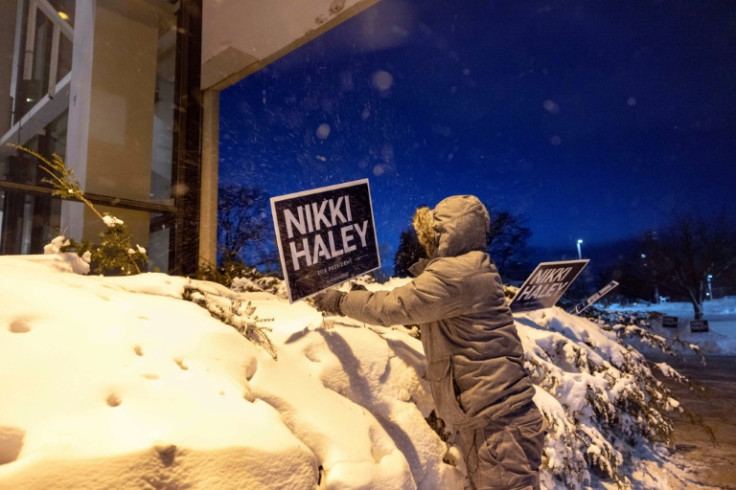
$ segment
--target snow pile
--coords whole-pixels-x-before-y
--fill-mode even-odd
[[[690,328],[690,322],[694,317],[693,306],[688,302],[669,302],[654,304],[625,305],[613,304],[607,307],[608,312],[614,312],[622,316],[626,315],[639,317],[637,323],[643,325],[646,330],[664,338],[666,344],[671,350],[680,354],[690,354],[693,346],[704,355],[736,355],[736,297],[725,297],[704,302],[704,318],[709,324],[709,332],[692,332]],[[672,316],[677,318],[677,326],[673,328],[663,327],[662,316]],[[651,346],[637,342],[636,347],[646,353],[650,351]],[[656,346],[654,351],[660,349]]]
[[[543,465],[546,470],[543,475],[546,486],[551,487],[562,483],[562,488],[580,488],[591,485],[600,486],[602,480],[625,486],[635,484],[646,489],[645,482],[637,481],[634,475],[642,465],[642,449],[653,441],[668,442],[673,428],[667,413],[678,408],[679,404],[656,378],[642,355],[619,341],[614,328],[600,326],[589,321],[566,313],[558,307],[516,315],[517,327],[522,340],[529,370],[539,390],[535,400],[549,422]],[[680,377],[672,368],[661,371],[663,375]]]
[[[159,274],[111,278],[76,275],[63,255],[0,257],[0,473],[0,489],[45,488],[423,488],[463,488],[464,464],[455,447],[448,447],[425,420],[433,409],[424,375],[422,343],[401,326],[386,329],[342,319],[325,319],[305,302],[291,305],[273,292],[236,292],[218,285]],[[655,488],[667,478],[642,474],[640,460],[645,454],[666,465],[649,440],[667,437],[671,428],[664,412],[678,405],[654,377],[639,353],[620,344],[614,332],[555,308],[517,316],[517,325],[538,390],[536,400],[550,424],[544,457],[543,480],[544,488],[578,488],[589,485],[631,484],[641,488]],[[267,329],[276,357],[258,339]],[[370,288],[384,288],[388,285],[366,284]]]
[[[76,488],[315,488],[319,484],[332,488],[382,487],[387,488],[453,488],[463,479],[459,469],[442,462],[446,446],[423,419],[431,409],[431,397],[420,378],[423,357],[419,340],[388,329],[380,333],[347,323],[325,328],[321,315],[304,303],[291,305],[266,292],[248,295],[262,317],[273,317],[271,338],[278,348],[278,361],[198,305],[180,299],[188,280],[159,274],[112,278],[75,275],[62,255],[0,258],[0,426],[0,485],[1,489]]]

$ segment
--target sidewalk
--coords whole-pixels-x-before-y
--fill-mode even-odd
[[[670,380],[662,380],[685,409],[685,413],[673,415],[675,452],[672,458],[689,473],[693,486],[722,489],[736,489],[736,356],[709,356],[705,367],[695,357],[676,360],[669,358],[665,361],[689,379],[703,387],[705,391],[697,392]]]

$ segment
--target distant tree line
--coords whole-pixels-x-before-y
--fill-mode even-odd
[[[736,228],[733,218],[724,213],[712,216],[691,213],[674,215],[664,226],[646,233],[633,244],[632,251],[621,256],[613,266],[598,269],[601,286],[614,278],[620,283],[615,295],[655,302],[663,297],[692,303],[696,320],[702,318],[704,304],[715,286],[736,288]],[[218,267],[236,272],[253,266],[263,272],[280,273],[280,268],[273,227],[270,222],[269,196],[261,189],[225,184],[219,187],[218,212]],[[506,283],[523,282],[536,264],[530,263],[527,243],[532,234],[523,216],[487,206],[491,220],[488,250]],[[411,266],[426,255],[413,229],[409,228],[401,232],[394,260],[394,277],[407,277]]]
[[[693,306],[695,319],[702,319],[704,303],[709,297],[714,284],[736,285],[736,230],[733,219],[724,213],[709,217],[698,213],[672,215],[664,226],[646,233],[639,239],[634,252],[621,259],[610,272],[611,277],[621,282],[620,293],[630,297],[658,302],[662,297],[668,297],[672,300],[690,302]]]

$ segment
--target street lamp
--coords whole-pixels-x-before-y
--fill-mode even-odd
[[[578,259],[582,259],[581,246],[581,245],[583,242],[582,238],[577,240],[577,245]]]

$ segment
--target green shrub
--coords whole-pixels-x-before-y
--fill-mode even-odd
[[[107,213],[101,214],[85,196],[72,170],[66,167],[65,163],[59,155],[54,153],[51,160],[30,149],[14,144],[7,144],[10,146],[34,156],[42,162],[38,167],[48,175],[41,181],[52,186],[52,195],[67,200],[75,200],[83,203],[107,226],[99,236],[99,242],[95,243],[87,241],[79,242],[61,235],[54,239],[45,249],[54,252],[75,253],[90,265],[89,273],[106,275],[128,275],[137,274],[146,269],[148,262],[146,250],[139,245],[133,246],[130,230],[123,221]]]

